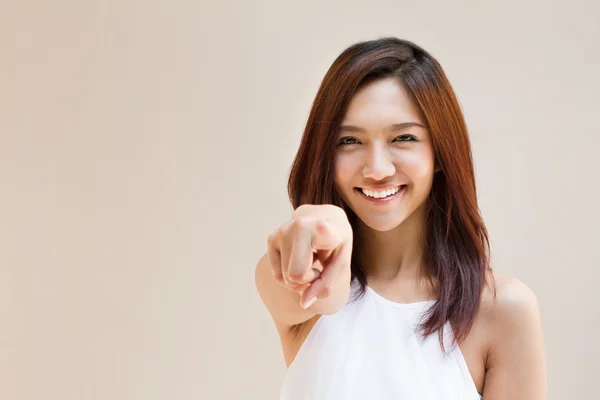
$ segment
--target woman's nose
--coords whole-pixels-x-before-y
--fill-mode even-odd
[[[374,180],[381,180],[387,177],[395,175],[395,167],[385,149],[375,149],[367,156],[363,170],[363,177]]]

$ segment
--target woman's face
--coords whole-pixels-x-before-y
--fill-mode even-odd
[[[346,203],[365,224],[375,230],[387,231],[399,225],[417,210],[424,205],[431,189],[435,169],[434,162],[434,153],[429,132],[418,108],[410,99],[402,86],[394,78],[386,78],[372,82],[357,92],[351,100],[338,132],[335,156],[335,185],[338,192]],[[384,189],[373,192],[367,189]]]

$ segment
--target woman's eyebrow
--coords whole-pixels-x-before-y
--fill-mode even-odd
[[[425,127],[421,124],[416,122],[407,122],[401,123],[391,125],[388,129],[390,131],[398,131],[414,126]],[[357,126],[344,124],[339,126],[339,132],[357,132],[366,133],[365,129]]]

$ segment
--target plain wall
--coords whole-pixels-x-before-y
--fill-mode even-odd
[[[541,304],[548,360],[549,400],[591,398],[597,396],[600,261],[598,225],[600,66],[600,7],[596,1],[411,2],[393,1],[216,2],[188,1],[67,1],[0,0],[0,399],[276,399],[286,370],[276,331],[254,287],[254,267],[266,250],[266,236],[292,216],[284,185],[313,99],[326,70],[341,51],[354,42],[389,35],[412,40],[432,53],[444,67],[463,107],[471,133],[481,210],[491,235],[494,269],[515,275],[535,290]]]

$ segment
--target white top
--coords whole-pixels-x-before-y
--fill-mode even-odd
[[[324,315],[320,317],[308,335],[287,372],[281,393],[281,400],[383,400],[388,399],[411,400],[481,400],[458,345],[451,348],[452,331],[448,322],[445,327],[444,340],[450,353],[445,357],[440,346],[437,331],[423,340],[415,328],[419,324],[422,313],[434,304],[435,300],[412,303],[397,303],[384,298],[367,286],[365,296],[353,301],[353,296],[359,286],[353,281],[350,299],[343,309],[333,315]]]

